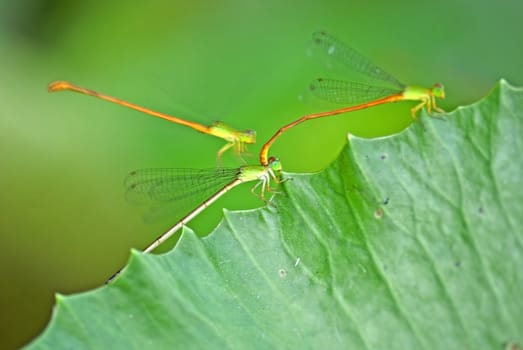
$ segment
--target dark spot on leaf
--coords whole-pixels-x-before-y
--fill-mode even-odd
[[[459,268],[460,266],[461,268],[461,262],[460,261],[456,261],[455,264],[455,266]]]
[[[285,269],[281,269],[278,271],[281,278],[285,278],[287,275],[287,271]]]
[[[478,213],[483,214],[485,211],[483,207],[479,207],[478,209]]]
[[[385,200],[383,202],[384,205],[387,205],[389,202],[389,197],[385,198]]]
[[[380,156],[381,161],[382,160],[384,160],[388,157],[384,154]]]
[[[502,345],[504,349],[505,350],[522,350],[521,346],[518,343],[514,342],[508,341],[503,344]]]
[[[376,219],[381,219],[383,217],[384,213],[382,209],[380,208],[379,208],[375,210],[374,215]]]

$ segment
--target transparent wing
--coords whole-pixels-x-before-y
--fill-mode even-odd
[[[134,204],[142,204],[149,205],[150,209],[144,216],[145,222],[153,222],[163,218],[185,215],[187,211],[198,205],[214,193],[235,179],[240,171],[236,168],[192,169],[175,168],[155,168],[151,169],[144,169],[131,172],[123,181],[126,188],[126,200]]]
[[[354,105],[376,100],[388,96],[399,93],[398,89],[369,85],[361,83],[340,80],[326,79],[321,78],[313,81],[310,86],[310,91],[317,97],[330,102],[347,105]]]
[[[359,73],[363,76],[370,79],[374,84],[379,82],[396,87],[400,90],[404,89],[404,84],[403,84],[390,74],[380,67],[376,65],[363,55],[338,39],[324,31],[321,31],[313,33],[313,42],[324,54],[336,60],[348,69]]]

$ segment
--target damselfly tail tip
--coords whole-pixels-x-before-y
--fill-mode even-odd
[[[60,91],[65,89],[67,85],[67,83],[63,81],[54,81],[54,82],[49,83],[47,88],[48,92],[53,92]]]

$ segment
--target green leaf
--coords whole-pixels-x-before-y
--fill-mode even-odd
[[[147,255],[134,251],[129,265],[116,281],[95,291],[69,296],[58,296],[53,318],[45,332],[30,345],[28,349],[93,348],[116,349],[206,348],[315,349],[499,349],[523,342],[523,184],[522,180],[523,158],[523,92],[503,82],[481,103],[459,109],[442,119],[424,117],[403,133],[387,138],[367,140],[352,137],[337,161],[321,173],[312,175],[286,174],[293,179],[285,183],[285,195],[276,196],[275,206],[249,211],[225,212],[222,224],[207,238],[201,239],[187,228],[174,250],[162,256]]]

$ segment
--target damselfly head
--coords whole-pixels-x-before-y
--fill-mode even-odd
[[[435,97],[443,99],[445,98],[445,93],[443,84],[437,83],[433,86],[432,91],[432,95]]]
[[[281,163],[279,159],[275,157],[270,157],[268,160],[268,167],[275,172],[279,173],[280,172],[283,170]]]
[[[256,143],[256,131],[254,130],[244,130],[240,135],[240,141],[244,143],[252,144]]]

